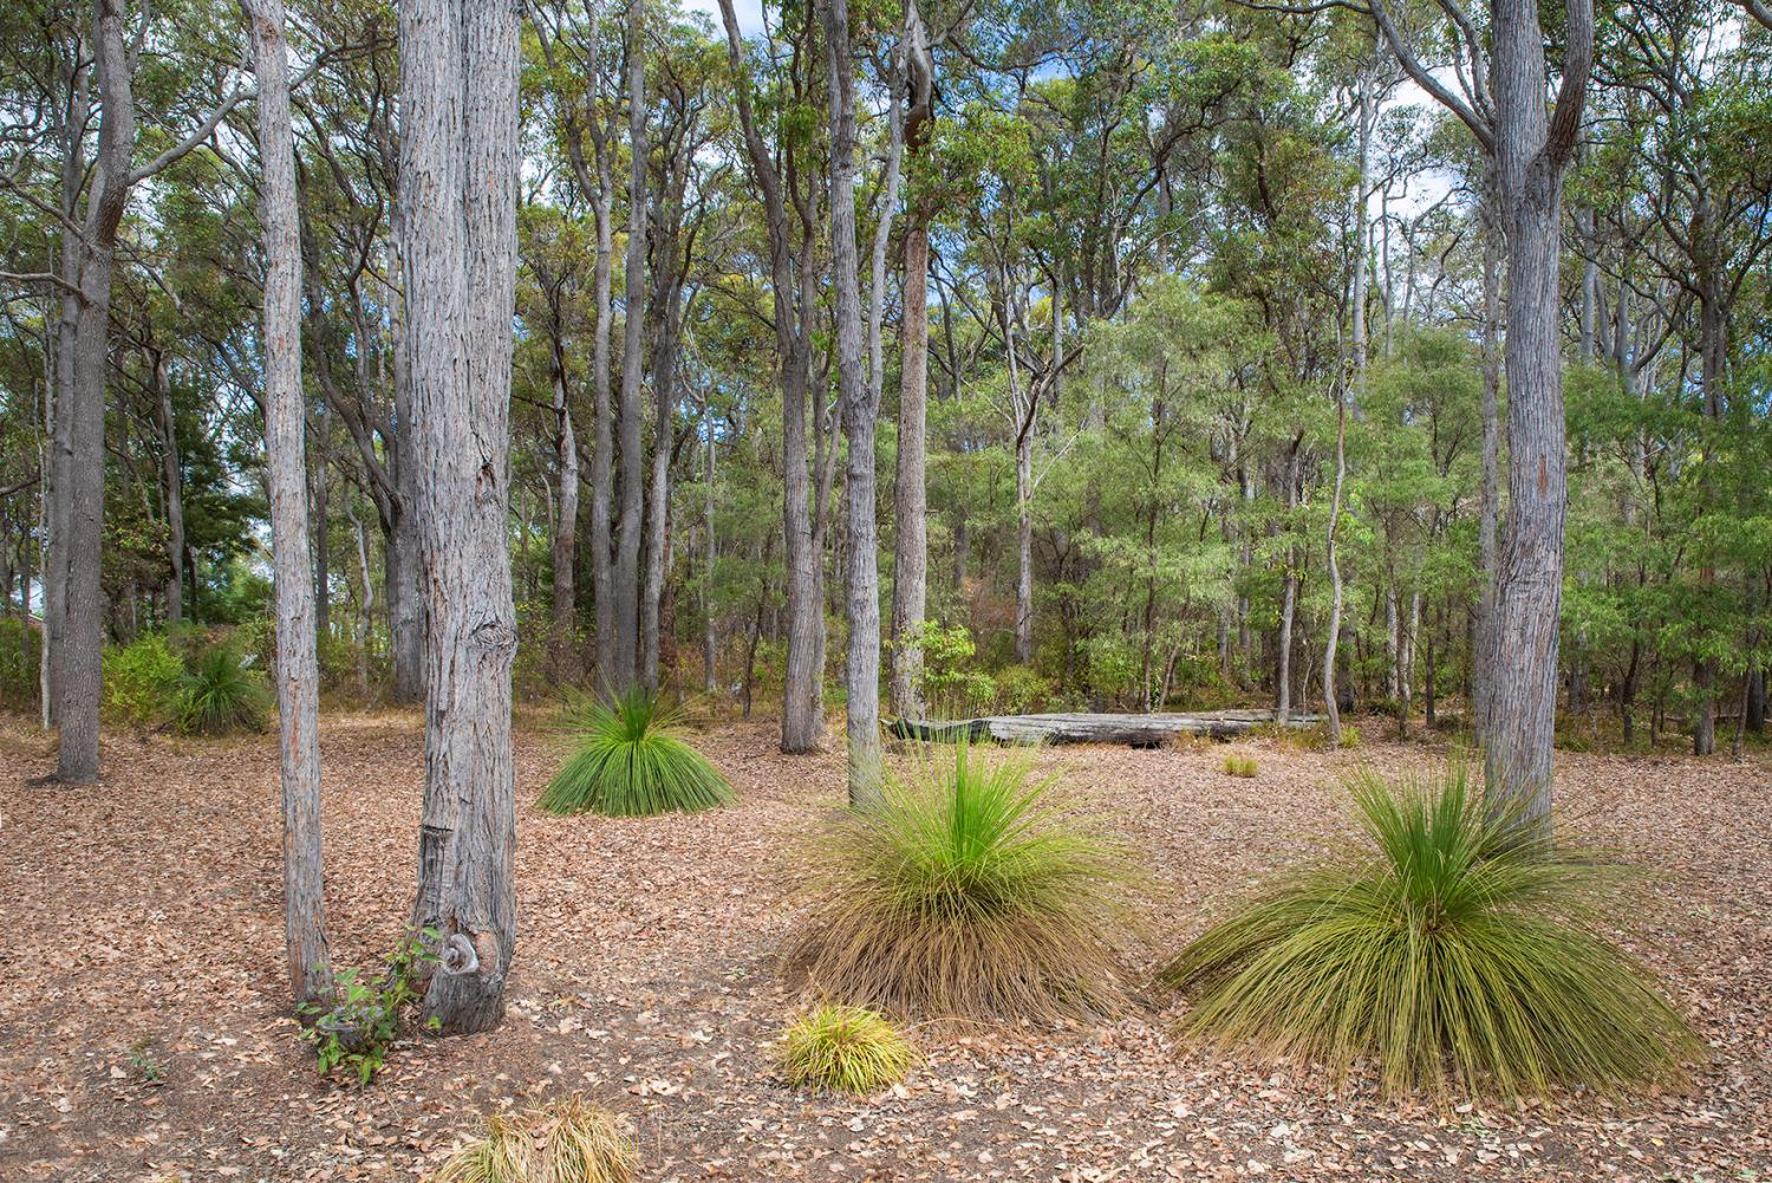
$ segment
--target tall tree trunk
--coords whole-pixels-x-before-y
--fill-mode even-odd
[[[182,473],[176,433],[176,424],[165,351],[153,352],[152,382],[156,398],[156,428],[160,437],[161,479],[168,532],[166,548],[170,571],[164,590],[165,603],[164,620],[170,623],[182,621],[186,539],[182,494]]]
[[[703,542],[703,579],[700,596],[704,622],[703,655],[703,686],[705,694],[712,695],[718,690],[717,672],[718,635],[712,596],[718,555],[716,524],[716,443],[714,425],[711,413],[711,384],[704,398],[703,427],[706,434],[705,444]]]
[[[875,432],[878,405],[864,376],[862,358],[862,313],[854,196],[855,102],[848,0],[826,0],[824,8],[831,144],[830,215],[838,379],[843,421],[849,441],[846,481],[848,585],[847,725],[849,798],[852,805],[869,805],[878,800],[881,751],[879,723],[879,657],[880,635],[876,509]]]
[[[580,476],[576,438],[567,393],[563,342],[556,337],[554,344],[553,405],[555,420],[555,461],[558,496],[557,514],[552,536],[552,595],[550,661],[556,682],[570,682],[577,674],[575,637],[576,601],[577,526]]]
[[[640,672],[643,684],[655,692],[660,682],[660,635],[669,566],[669,530],[671,499],[670,465],[674,449],[674,414],[676,403],[676,381],[683,310],[681,306],[682,268],[674,261],[678,248],[674,219],[663,235],[669,275],[659,281],[664,311],[657,329],[652,371],[654,391],[654,439],[649,482],[643,590],[640,608],[641,628]]]
[[[427,596],[426,774],[413,925],[438,933],[438,962],[429,977],[423,1011],[446,1032],[483,1031],[500,1021],[515,935],[513,762],[511,744],[511,670],[516,638],[508,544],[508,430],[515,272],[519,61],[516,8],[467,0],[403,0],[400,11],[402,141],[400,174],[407,323],[405,339],[414,414],[412,438],[419,472],[417,503]]]
[[[630,153],[628,235],[624,265],[624,336],[619,414],[621,472],[619,529],[613,578],[615,651],[610,690],[624,691],[635,683],[641,672],[639,626],[641,540],[646,472],[644,467],[642,392],[645,292],[644,285],[648,159],[643,0],[628,0],[624,37],[628,96]]]
[[[1291,709],[1292,653],[1298,584],[1296,548],[1288,538],[1285,554],[1281,611],[1277,653],[1275,718],[1281,725],[1289,721]],[[1302,436],[1294,436],[1286,468],[1286,503],[1288,511],[1296,509],[1299,489]]]
[[[97,0],[94,6],[94,41],[97,85],[102,99],[98,151],[84,225],[78,284],[80,292],[69,387],[61,395],[57,409],[55,445],[60,461],[56,490],[63,502],[57,525],[62,546],[60,615],[63,627],[60,659],[54,663],[59,734],[56,780],[88,783],[99,774],[99,711],[102,689],[103,601],[101,580],[104,497],[104,429],[110,305],[115,245],[130,190],[135,118],[122,0]]]
[[[1497,0],[1494,11],[1495,151],[1499,183],[1507,218],[1508,294],[1506,341],[1509,500],[1506,539],[1498,572],[1492,696],[1485,751],[1487,808],[1527,829],[1548,831],[1551,795],[1566,497],[1566,453],[1560,355],[1560,296],[1558,284],[1563,176],[1579,129],[1593,42],[1593,12],[1587,0],[1569,0],[1568,60],[1554,117],[1546,115],[1543,34],[1534,0]]]
[[[280,726],[286,953],[293,999],[298,1007],[320,1003],[333,996],[325,925],[315,594],[309,551],[309,515],[305,434],[306,409],[301,376],[301,256],[296,208],[294,145],[290,114],[283,0],[241,0],[250,27],[258,85],[257,116],[261,165],[260,214],[266,263],[263,303],[263,352],[267,470],[271,516],[277,655],[275,674]]]
[[[922,714],[917,692],[921,674],[921,650],[910,641],[923,622],[927,604],[928,554],[927,550],[926,423],[928,388],[928,340],[927,275],[929,263],[929,226],[934,214],[934,200],[920,189],[911,204],[902,244],[901,384],[897,426],[898,444],[895,479],[895,545],[891,637],[892,664],[890,694],[892,709],[902,717]],[[910,87],[903,137],[911,161],[921,160],[933,123],[933,60],[915,0],[906,5],[904,53]]]
[[[1482,391],[1481,402],[1482,436],[1479,530],[1478,606],[1473,634],[1471,727],[1477,744],[1483,746],[1487,732],[1495,662],[1494,646],[1499,545],[1501,419],[1499,402],[1502,367],[1501,323],[1503,314],[1502,277],[1505,235],[1496,178],[1490,165],[1479,207],[1483,255]]]
[[[752,103],[752,89],[732,0],[718,0],[727,38],[728,62],[738,82],[735,96],[752,172],[762,194],[769,241],[773,309],[782,392],[787,640],[781,749],[790,754],[816,750],[822,740],[823,622],[817,548],[813,529],[806,415],[810,384],[810,344],[807,324],[800,316],[811,314],[810,306],[796,308],[794,254],[787,221],[787,201],[783,175],[760,132]],[[810,262],[811,250],[802,251],[803,262]]]
[[[354,641],[358,695],[363,702],[368,702],[370,695],[369,660],[369,645],[370,627],[374,605],[374,589],[370,566],[367,532],[347,496],[346,515],[353,528],[358,556],[360,581],[359,596],[354,627]]]
[[[597,689],[604,693],[617,685],[615,599],[612,559],[611,490],[614,464],[610,350],[612,331],[613,182],[610,137],[613,133],[596,130],[597,187],[594,200],[597,239],[594,270],[595,318],[593,356],[594,413],[595,417],[591,475],[592,592],[595,603],[595,657]]]

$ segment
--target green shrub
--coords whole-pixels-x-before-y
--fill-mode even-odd
[[[103,661],[104,700],[107,711],[114,717],[133,726],[144,728],[156,727],[178,718],[182,685],[186,672],[184,661],[173,649],[165,635],[151,632],[126,645],[105,650]]]
[[[1000,670],[995,677],[996,704],[1001,713],[1018,715],[1046,711],[1054,690],[1052,682],[1029,666],[1017,665]]]
[[[1245,778],[1252,778],[1256,776],[1258,771],[1258,764],[1255,757],[1233,753],[1226,755],[1223,765],[1223,770],[1226,775]]]
[[[584,711],[584,733],[578,750],[557,773],[537,803],[542,810],[560,815],[591,811],[610,816],[647,816],[673,811],[692,812],[728,803],[734,798],[729,784],[714,765],[687,743],[676,730],[678,715],[664,707],[656,696],[636,688],[608,703],[593,700]]]
[[[431,1177],[433,1183],[632,1183],[638,1165],[633,1147],[613,1116],[576,1095],[522,1113],[493,1115],[487,1120],[488,1134],[453,1154]]]
[[[335,975],[335,1002],[329,1007],[316,1003],[305,1004],[298,1010],[304,1021],[302,1037],[315,1048],[318,1072],[325,1077],[341,1066],[366,1086],[383,1065],[390,1046],[407,1030],[422,996],[418,984],[421,968],[437,960],[430,947],[440,935],[433,929],[411,932],[387,959],[382,980],[378,985],[362,981],[355,968],[346,968]]]
[[[809,843],[808,860],[817,900],[785,950],[784,966],[824,995],[859,1006],[903,1014],[1048,1018],[1111,1013],[1124,1001],[1115,942],[1124,929],[1129,860],[1122,849],[1088,829],[1060,800],[1051,781],[1032,782],[1026,756],[991,760],[975,757],[965,743],[955,745],[950,766],[932,750],[925,753],[922,775],[910,781],[888,774],[878,806],[847,813],[832,832]]]
[[[902,1079],[917,1057],[909,1043],[880,1014],[863,1008],[834,1004],[821,1004],[797,1018],[787,1029],[780,1050],[780,1069],[790,1086],[824,1089],[862,1095],[872,1094]]]
[[[1611,1090],[1675,1079],[1696,1044],[1683,1022],[1657,994],[1641,966],[1597,934],[1616,891],[1618,867],[1571,849],[1526,840],[1486,816],[1461,767],[1455,766],[1436,787],[1395,790],[1372,776],[1355,782],[1353,793],[1374,850],[1289,876],[1242,911],[1199,937],[1162,971],[1163,981],[1193,996],[1183,1033],[1221,1044],[1246,1044],[1271,1055],[1324,1064],[1339,1080],[1359,1061],[1375,1067],[1387,1092],[1421,1088],[1443,1096],[1449,1088],[1512,1099],[1570,1083]]]
[[[249,668],[240,654],[227,644],[216,644],[197,654],[180,680],[176,706],[176,720],[180,731],[189,734],[216,736],[242,731],[262,732],[275,703],[259,671]]]
[[[24,710],[36,706],[39,686],[40,636],[36,629],[15,618],[0,615],[0,706]]]

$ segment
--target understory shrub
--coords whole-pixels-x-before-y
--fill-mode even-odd
[[[0,706],[23,710],[36,706],[39,684],[40,636],[37,629],[16,618],[0,616]]]
[[[637,1159],[631,1142],[613,1116],[576,1094],[525,1112],[492,1114],[487,1120],[487,1135],[456,1152],[431,1177],[432,1183],[628,1183],[635,1178]]]
[[[411,1026],[422,995],[419,985],[422,967],[436,963],[433,946],[439,935],[436,929],[412,930],[388,957],[380,982],[363,982],[355,968],[342,969],[334,977],[335,998],[331,1006],[308,1002],[298,1010],[304,1022],[302,1037],[315,1048],[318,1072],[325,1077],[341,1067],[366,1086],[383,1066],[388,1050]]]
[[[610,816],[648,816],[673,811],[692,812],[729,803],[734,797],[729,784],[711,762],[692,747],[678,732],[678,715],[665,707],[657,696],[636,688],[609,702],[593,701],[583,708],[582,737],[577,750],[555,776],[537,803],[542,810],[561,815],[590,811]]]
[[[1283,878],[1268,892],[1188,945],[1160,976],[1192,998],[1182,1033],[1221,1045],[1246,1044],[1265,1054],[1321,1064],[1340,1080],[1359,1062],[1375,1068],[1387,1093],[1421,1088],[1442,1097],[1450,1090],[1514,1099],[1564,1084],[1613,1091],[1675,1079],[1697,1045],[1682,1020],[1657,993],[1642,966],[1598,934],[1619,900],[1619,866],[1575,849],[1525,837],[1505,819],[1489,820],[1462,767],[1455,765],[1434,784],[1395,788],[1370,775],[1357,780],[1352,791],[1371,848]]]
[[[196,654],[180,679],[175,711],[176,721],[180,731],[191,734],[214,736],[243,731],[262,732],[275,703],[258,670],[250,668],[240,653],[229,644],[217,643]]]
[[[126,645],[107,649],[103,656],[104,705],[112,716],[128,724],[142,728],[156,727],[176,718],[181,684],[186,672],[185,663],[172,648],[164,634],[150,632]]]
[[[904,1015],[1051,1018],[1107,1014],[1125,1000],[1115,945],[1125,926],[1130,861],[1124,849],[1092,830],[1058,795],[1053,781],[1034,781],[1026,755],[986,759],[961,743],[948,758],[925,751],[917,777],[886,776],[878,805],[850,811],[828,832],[807,843],[808,886],[816,890],[811,911],[785,949],[784,966],[820,994],[847,1003]]]
[[[1015,715],[1037,713],[1048,710],[1050,700],[1054,693],[1053,683],[1029,665],[1014,665],[999,671],[995,676],[995,689],[996,705],[1000,713]]]
[[[885,1018],[872,1010],[827,1002],[813,1008],[788,1025],[778,1057],[782,1073],[789,1085],[868,1095],[901,1080],[917,1058],[911,1046]]]

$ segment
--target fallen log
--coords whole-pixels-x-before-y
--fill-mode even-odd
[[[946,721],[895,719],[888,728],[896,738],[941,742],[989,740],[1007,744],[1065,744],[1088,743],[1119,744],[1150,749],[1180,735],[1199,734],[1226,741],[1258,728],[1277,724],[1273,710],[1221,710],[1190,713],[1114,714],[1102,713],[1064,713],[986,717]],[[1324,720],[1321,715],[1293,713],[1285,726],[1302,729],[1316,726]]]

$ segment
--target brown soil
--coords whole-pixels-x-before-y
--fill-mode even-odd
[[[487,1036],[406,1043],[366,1090],[320,1080],[284,1009],[275,744],[270,738],[220,742],[120,739],[106,745],[104,783],[75,790],[25,787],[52,763],[47,742],[21,719],[0,722],[0,1180],[417,1179],[500,1105],[581,1089],[631,1121],[649,1180],[1147,1180],[1224,1178],[1754,1180],[1772,1175],[1772,761],[1559,755],[1558,795],[1573,824],[1653,868],[1652,891],[1619,937],[1653,966],[1713,1051],[1686,1091],[1619,1102],[1575,1096],[1520,1111],[1399,1105],[1361,1086],[1338,1092],[1313,1075],[1176,1045],[1167,1034],[1179,1005],[1162,999],[1113,1025],[1056,1029],[981,1025],[918,1030],[926,1061],[900,1089],[866,1101],[797,1094],[773,1079],[769,1046],[792,1008],[770,958],[795,909],[784,897],[784,853],[841,800],[841,760],[779,756],[768,723],[720,725],[703,742],[741,794],[738,807],[694,817],[619,821],[519,813],[520,939],[505,1025]],[[1276,866],[1314,854],[1348,827],[1338,779],[1362,761],[1391,772],[1427,763],[1432,748],[1382,745],[1322,756],[1255,742],[1256,778],[1225,777],[1222,749],[1069,748],[1048,754],[1149,856],[1153,887],[1145,969]],[[367,967],[395,941],[412,892],[422,746],[415,717],[345,715],[324,725],[328,890],[334,959]],[[518,736],[519,801],[532,802],[562,752],[559,738],[535,726]]]

